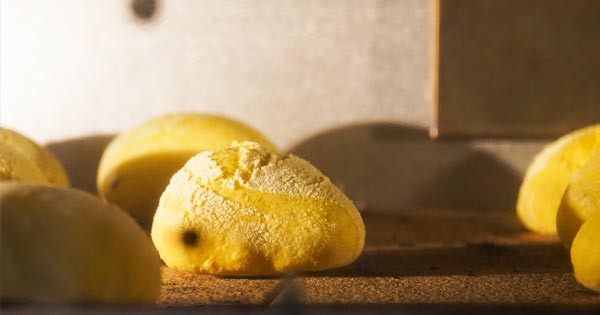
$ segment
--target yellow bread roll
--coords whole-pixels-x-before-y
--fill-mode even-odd
[[[56,157],[47,150],[26,137],[14,131],[0,127],[0,180],[11,180],[49,184],[65,187],[69,186],[69,181],[64,169]]]
[[[600,152],[594,155],[580,170],[575,173],[563,197],[558,211],[556,225],[557,223],[557,231],[564,246],[570,248],[573,239],[583,223],[596,212],[600,211]]]
[[[19,151],[7,145],[0,143],[0,181],[18,181],[39,183],[50,184],[47,178],[42,171],[29,157],[25,156]]]
[[[600,152],[600,125],[594,125],[570,133],[560,138],[544,148],[534,159],[528,168],[520,188],[517,204],[517,214],[524,225],[533,231],[544,234],[556,234],[556,219],[559,206],[563,195],[573,174],[587,162],[596,152]]]
[[[1,264],[1,302],[56,302],[117,303],[151,303],[158,297],[160,286],[160,259],[146,233],[122,210],[108,205],[99,198],[81,191],[37,184],[10,182],[1,182],[0,186]]]
[[[160,117],[146,122],[120,135],[109,144],[102,156],[97,177],[97,188],[102,197],[120,207],[131,214],[144,229],[149,230],[160,196],[174,173],[182,167],[189,158],[202,151],[227,148],[234,141],[254,141],[271,148],[275,147],[257,131],[246,125],[227,118],[209,115],[193,114],[177,114]]]
[[[571,261],[573,266],[576,279],[585,286],[596,291],[600,291],[600,211],[596,211],[581,227],[574,238],[571,249]]]
[[[191,159],[172,178],[161,198],[152,229],[152,238],[162,258],[167,265],[176,269],[223,275],[255,276],[320,270],[343,266],[351,263],[361,254],[364,245],[365,229],[361,216],[351,201],[318,170],[308,162],[293,155],[281,155],[255,143],[243,142],[223,150],[202,152]]]

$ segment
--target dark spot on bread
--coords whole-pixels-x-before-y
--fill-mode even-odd
[[[116,190],[121,182],[121,178],[119,177],[116,178],[111,182],[110,187],[112,190]]]
[[[182,238],[183,243],[187,246],[192,247],[196,246],[199,238],[197,232],[193,231],[187,231],[183,233]]]

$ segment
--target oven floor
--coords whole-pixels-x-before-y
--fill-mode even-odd
[[[593,312],[600,310],[600,295],[579,285],[573,277],[568,252],[559,243],[557,238],[533,234],[523,228],[513,212],[443,211],[420,211],[391,214],[368,212],[363,215],[367,231],[365,250],[360,258],[350,266],[334,270],[282,278],[227,278],[181,272],[163,267],[163,291],[157,308],[127,308],[127,312],[178,313],[212,313],[235,314],[240,312],[265,313],[294,310],[300,312],[304,308],[310,312],[335,313],[339,311],[372,314],[403,311],[411,314],[432,313],[461,314],[469,310],[491,313],[515,313]],[[9,306],[2,310],[25,314],[40,312],[40,308]],[[115,309],[96,309],[98,314],[112,313]],[[71,313],[79,313],[71,308]]]
[[[313,304],[492,304],[576,306],[600,306],[600,296],[578,284],[572,275],[568,251],[561,246],[556,238],[536,235],[525,230],[513,213],[488,213],[460,211],[418,211],[420,212],[398,214],[364,213],[367,235],[365,250],[361,257],[353,264],[347,267],[329,271],[297,276],[293,279],[256,279],[222,278],[184,273],[164,268],[165,283],[161,303],[171,305],[225,304],[251,304],[266,305],[291,302]]]

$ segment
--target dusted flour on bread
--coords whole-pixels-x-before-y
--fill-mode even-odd
[[[251,142],[242,142],[224,150],[203,152],[190,159],[183,168],[174,175],[162,196],[153,222],[152,237],[161,256],[168,266],[180,269],[227,275],[263,275],[327,269],[349,264],[359,256],[364,244],[365,230],[360,214],[349,199],[331,183],[329,179],[307,161],[292,155],[281,155]]]

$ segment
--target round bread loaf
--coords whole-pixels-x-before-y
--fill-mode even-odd
[[[537,233],[554,235],[558,234],[556,223],[558,210],[564,193],[567,188],[572,177],[592,156],[600,151],[600,124],[595,124],[572,132],[561,137],[548,145],[538,153],[530,164],[527,170],[519,191],[516,207],[518,217],[527,228]]]
[[[586,222],[582,224],[573,241],[570,253],[575,277],[583,285],[593,290],[600,292],[600,211],[596,211]]]
[[[81,191],[44,185],[12,182],[0,182],[1,262],[1,302],[55,302],[116,303],[150,303],[155,301],[160,291],[160,259],[146,233],[123,211],[107,204],[97,197]]]
[[[102,197],[112,203],[117,205],[132,215],[144,229],[149,230],[161,195],[174,173],[182,167],[191,157],[204,150],[215,150],[227,148],[234,141],[254,141],[271,148],[275,147],[256,130],[240,122],[224,117],[209,115],[187,113],[162,116],[145,122],[129,131],[122,133],[111,142],[103,153],[99,167],[97,179],[97,188]]]
[[[13,147],[0,143],[0,181],[15,181],[30,182],[44,184],[49,184],[48,179],[40,168],[28,157],[18,150]]]
[[[191,159],[172,178],[161,198],[153,223],[152,238],[162,258],[169,267],[185,270],[224,275],[255,276],[320,270],[343,266],[351,263],[361,254],[364,245],[365,229],[361,216],[351,201],[318,170],[308,162],[293,155],[281,155],[255,143],[243,142],[223,150],[202,152]]]
[[[562,243],[565,247],[570,248],[572,242],[582,224],[586,221],[594,214],[600,210],[600,152],[598,152],[577,172],[572,177],[568,187],[563,196],[557,215],[557,231]]]
[[[55,185],[63,187],[69,186],[69,181],[66,173],[63,167],[53,154],[26,137],[14,131],[0,127],[0,180],[11,180]]]

